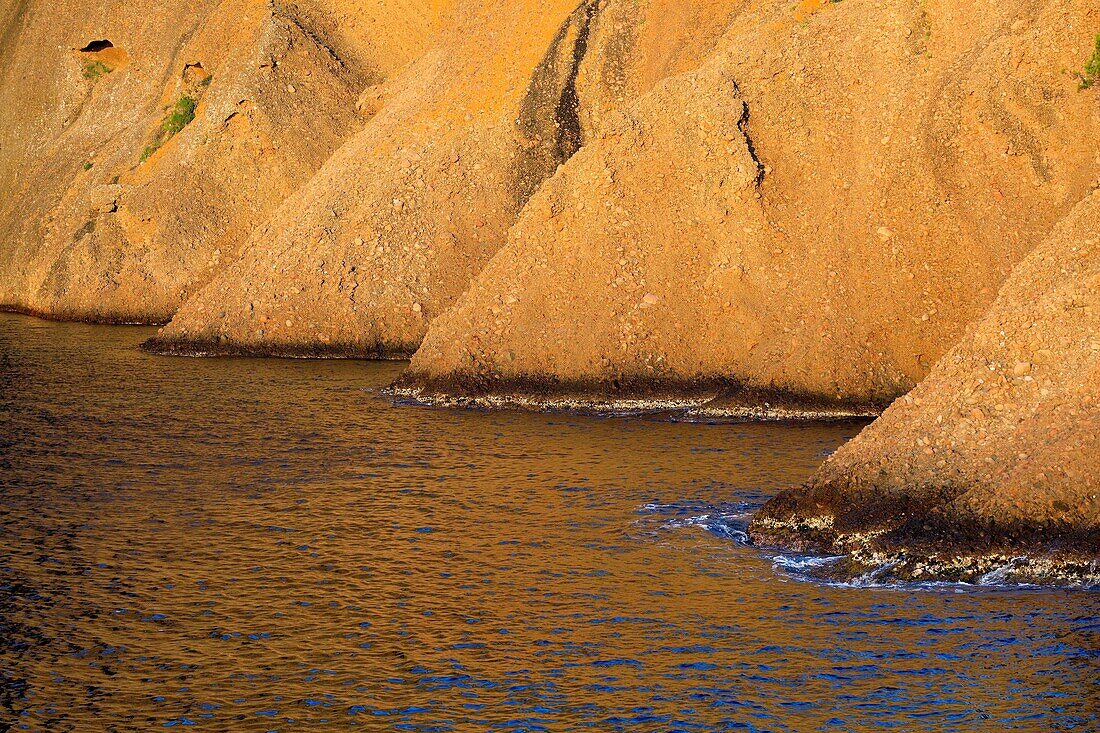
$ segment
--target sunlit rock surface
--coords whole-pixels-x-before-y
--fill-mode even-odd
[[[1007,274],[1095,183],[1099,117],[1095,91],[1079,91],[1077,78],[1059,70],[1080,65],[1092,49],[1095,8],[1075,0],[1041,6],[1028,2],[966,7],[885,5],[857,1],[817,6],[759,2],[741,7],[716,49],[699,67],[666,79],[649,93],[608,116],[599,132],[531,198],[501,250],[452,309],[435,320],[400,387],[404,393],[441,401],[520,402],[538,397],[576,401],[577,396],[701,400],[718,394],[735,401],[740,389],[807,405],[807,414],[868,412],[907,392],[988,306]]]
[[[909,577],[932,573],[971,579],[1004,565],[1020,579],[1082,578],[1100,582],[1100,357],[1100,192],[1099,188],[1081,202],[1049,238],[1019,265],[989,311],[935,367],[930,376],[824,464],[807,486],[784,493],[765,508],[753,525],[754,538],[761,543],[854,554],[864,564],[895,563],[890,572]]]
[[[422,51],[434,30],[436,11],[409,2],[402,20],[392,19],[376,5],[314,0],[288,5],[249,0],[187,2],[41,2],[8,3],[0,50],[0,305],[58,318],[130,322],[166,322],[184,301],[236,256],[242,243],[285,197],[307,181],[330,154],[370,116],[355,108],[361,92]]]
[[[558,168],[599,133],[616,108],[645,91],[664,75],[694,65],[717,37],[729,12],[705,1],[677,4],[615,0],[577,4],[573,1],[541,3],[536,13],[528,5],[496,1],[467,4],[440,45],[389,83],[365,93],[363,103],[380,109],[365,129],[347,142],[308,184],[254,234],[241,259],[185,306],[152,346],[169,351],[407,357],[417,349],[430,323],[452,305],[500,248],[527,201]]]

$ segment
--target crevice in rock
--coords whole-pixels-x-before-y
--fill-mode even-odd
[[[744,138],[747,150],[757,169],[754,181],[754,186],[759,186],[763,181],[765,174],[765,167],[759,157],[749,130],[750,112],[747,102],[742,101],[742,107],[743,111],[741,116],[737,123],[738,128]],[[734,84],[734,90],[739,93],[738,87]]]
[[[574,155],[583,145],[584,135],[579,113],[580,100],[576,85],[582,63],[588,53],[590,31],[599,14],[599,0],[584,0],[570,15],[558,31],[541,63],[535,70],[523,101],[517,123],[522,140],[515,185],[517,204],[520,209],[547,178]]]
[[[85,46],[79,50],[83,53],[97,53],[114,47],[114,44],[109,40],[104,39],[102,40],[94,40],[90,42]]]
[[[374,68],[358,68],[343,57],[320,29],[294,4],[277,3],[274,7],[275,15],[301,34],[320,50],[327,54],[340,71],[349,75],[354,79],[354,83],[360,88],[381,83],[385,80],[385,74]]]
[[[588,2],[577,10],[583,12],[577,27],[577,34],[572,53],[572,61],[554,116],[558,131],[556,143],[557,158],[563,163],[579,150],[583,143],[583,135],[579,115],[580,100],[576,86],[581,64],[587,54],[590,31],[597,8],[597,2]]]

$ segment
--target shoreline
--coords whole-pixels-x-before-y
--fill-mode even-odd
[[[140,348],[143,352],[159,356],[195,358],[230,358],[234,357],[257,358],[357,360],[366,361],[408,361],[415,351],[407,348],[394,349],[377,345],[368,348],[348,344],[256,345],[233,343],[224,343],[214,340],[172,339],[155,336],[141,343]]]
[[[815,395],[802,395],[781,389],[748,387],[728,378],[680,379],[667,377],[651,379],[638,378],[570,381],[536,377],[501,380],[482,380],[460,377],[429,379],[403,375],[387,388],[387,392],[397,398],[424,405],[452,408],[479,409],[505,409],[550,412],[564,411],[597,414],[648,414],[672,411],[682,413],[677,419],[686,422],[706,422],[710,420],[734,420],[757,422],[861,421],[877,417],[889,402],[853,401],[825,398]]]
[[[914,536],[909,525],[845,530],[835,528],[836,516],[827,513],[811,517],[774,518],[768,514],[772,500],[755,515],[747,530],[751,543],[760,549],[839,557],[835,563],[822,564],[813,575],[816,580],[850,582],[870,579],[879,582],[960,582],[980,585],[992,578],[998,582],[1047,586],[1100,586],[1100,537],[1088,529],[1015,524],[992,530],[986,524],[939,521],[940,526],[925,530],[923,538]],[[927,520],[916,518],[909,521],[924,525]]]
[[[884,500],[865,502],[863,511],[853,507],[840,520],[828,502],[809,517],[797,500],[801,491],[780,491],[752,517],[746,532],[756,549],[840,558],[816,565],[805,575],[815,581],[882,585],[917,582],[1024,584],[1054,587],[1100,587],[1100,538],[1095,531],[1064,525],[1014,523],[1000,526],[934,517],[922,506],[899,507]],[[832,400],[775,389],[748,388],[730,379],[629,379],[568,382],[548,379],[495,380],[454,377],[444,380],[426,380],[402,376],[381,391],[399,401],[434,407],[571,413],[595,417],[639,417],[669,413],[668,419],[679,422],[727,421],[768,423],[863,422],[878,415],[882,408],[875,403]],[[139,345],[144,353],[173,357],[223,357],[400,361],[412,356],[410,350],[312,345],[272,347],[162,338],[157,335]],[[107,326],[149,327],[154,324],[65,319],[5,305],[0,312],[52,322]]]
[[[0,304],[0,313],[5,313],[30,317],[45,321],[57,323],[68,323],[90,325],[140,327],[163,327],[171,320],[170,316],[164,320],[138,320],[96,316],[80,315],[75,311],[56,313],[47,312],[28,307],[11,304]]]

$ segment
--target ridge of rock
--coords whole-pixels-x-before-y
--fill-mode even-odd
[[[94,5],[26,0],[7,23],[0,52],[6,72],[0,81],[0,138],[4,151],[0,168],[0,305],[49,317],[108,322],[164,322],[235,255],[250,231],[266,219],[280,201],[301,185],[364,120],[354,107],[362,88],[387,73],[402,53],[414,53],[423,42],[394,40],[401,49],[382,58],[348,52],[342,57],[310,26],[339,9],[332,0],[311,0],[289,5],[258,0],[228,0],[187,3],[142,2],[143,7],[103,0]]]
[[[590,138],[615,105],[644,91],[669,71],[695,62],[719,34],[728,13],[707,13],[709,22],[690,28],[657,25],[662,13],[685,14],[684,6],[655,1],[611,0],[543,3],[536,15],[523,6],[498,1],[473,4],[437,48],[373,94],[386,101],[377,116],[334,155],[312,181],[287,202],[254,236],[240,259],[181,309],[149,348],[176,353],[250,353],[257,354],[406,357],[418,348],[430,322],[448,309],[504,243],[509,229],[533,193]],[[681,33],[677,50],[656,61],[647,54],[656,45],[669,43],[668,30]],[[688,9],[721,4],[699,1],[687,4]]]
[[[1058,73],[1088,54],[1094,8],[1079,0],[1008,3],[970,15],[961,27],[954,8],[856,2],[821,5],[802,19],[784,3],[751,3],[734,15],[721,42],[700,68],[666,79],[652,91],[609,113],[602,127],[528,202],[504,245],[452,308],[433,321],[398,390],[423,399],[521,402],[533,395],[633,397],[623,385],[666,384],[665,396],[704,400],[718,381],[766,394],[797,395],[872,412],[911,389],[987,307],[1007,275],[1094,183],[1100,121],[1094,96],[1080,93],[1072,75]]]
[[[976,581],[992,571],[1007,580],[1100,582],[1100,355],[1100,187],[1080,202],[1049,238],[1018,266],[989,310],[936,366],[927,379],[827,460],[807,485],[781,494],[760,512],[749,531],[757,543],[851,555],[838,572],[854,576],[876,567],[904,580],[931,577]]]

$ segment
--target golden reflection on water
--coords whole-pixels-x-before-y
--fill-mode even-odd
[[[746,514],[781,487],[801,480],[859,426],[699,425],[640,419],[452,411],[396,406],[378,391],[402,365],[341,362],[166,359],[135,350],[149,330],[64,325],[0,316],[0,730],[144,731],[176,726],[210,731],[395,730],[863,731],[886,726],[901,730],[1097,730],[1099,597],[1089,592],[828,588],[774,571],[771,558],[733,541]]]

